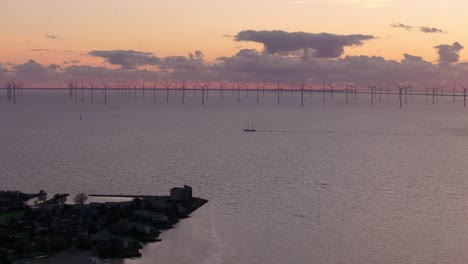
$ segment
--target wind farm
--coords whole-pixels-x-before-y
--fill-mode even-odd
[[[157,103],[168,103],[171,97],[183,105],[188,100],[192,102],[199,102],[202,107],[209,101],[219,101],[230,100],[224,96],[224,92],[232,93],[232,99],[240,102],[255,99],[257,104],[267,101],[273,101],[280,105],[283,101],[285,92],[289,93],[289,98],[296,98],[298,106],[303,107],[308,104],[316,104],[313,94],[322,95],[321,103],[339,103],[343,101],[347,104],[350,103],[349,97],[355,98],[351,103],[356,102],[358,97],[363,100],[367,97],[370,102],[370,106],[374,106],[378,96],[378,103],[394,98],[398,98],[398,105],[400,109],[415,97],[424,97],[427,103],[431,97],[431,103],[436,105],[437,99],[451,98],[453,103],[457,103],[456,98],[463,98],[463,107],[466,107],[466,89],[462,82],[436,82],[424,83],[418,87],[414,82],[400,84],[381,81],[375,84],[363,85],[351,82],[329,83],[327,88],[324,80],[321,86],[315,83],[307,83],[302,80],[298,86],[279,81],[273,82],[257,82],[247,83],[235,82],[231,83],[224,81],[218,83],[182,80],[182,81],[171,80],[159,83],[155,80],[151,87],[146,86],[144,81],[127,83],[123,82],[109,83],[100,80],[100,86],[92,82],[72,81],[66,83],[67,88],[52,88],[48,89],[34,88],[26,88],[26,90],[44,91],[51,90],[60,91],[64,90],[71,100],[84,103],[108,103],[108,97],[117,95],[131,99],[145,101],[149,100],[146,95],[148,91],[152,91],[152,102]],[[24,83],[20,81],[10,81],[3,85],[6,102],[16,103],[16,96],[23,95]],[[186,93],[192,91],[193,98],[187,98]],[[382,98],[383,85],[385,88],[386,97]],[[212,97],[208,96],[210,91],[216,91]],[[310,93],[309,99],[304,97],[304,93]],[[446,85],[453,85],[451,89],[445,89]],[[249,95],[249,91],[253,91],[255,96]],[[161,102],[161,98],[165,98],[165,102]],[[233,86],[228,89],[224,86]],[[289,105],[293,100],[288,100]],[[408,89],[410,94],[408,100]],[[187,88],[188,84],[192,88]],[[240,96],[244,92],[244,97]]]
[[[0,2],[0,125],[0,264],[63,264],[105,263],[132,264],[226,264],[343,263],[350,264],[437,263],[466,264],[468,259],[467,189],[468,183],[465,162],[468,146],[468,60],[466,22],[467,1],[328,0],[172,1],[141,0],[137,1],[22,0]]]

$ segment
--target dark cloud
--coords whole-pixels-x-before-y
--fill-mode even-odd
[[[63,86],[70,80],[98,81],[103,80],[110,83],[144,81],[162,80],[166,79],[177,80],[262,82],[264,81],[272,83],[278,81],[289,83],[298,82],[302,80],[317,84],[323,81],[340,82],[351,81],[365,86],[370,83],[382,81],[389,83],[411,81],[422,83],[428,79],[441,80],[458,80],[465,79],[468,74],[468,66],[463,63],[455,63],[442,66],[424,61],[421,57],[408,54],[404,54],[404,59],[400,62],[392,60],[387,60],[378,56],[347,56],[338,59],[316,58],[305,55],[299,56],[286,56],[282,54],[270,54],[251,49],[245,49],[232,56],[218,58],[214,63],[205,62],[201,53],[195,53],[185,56],[173,56],[161,59],[160,71],[133,69],[114,69],[84,65],[70,65],[62,68],[57,65],[42,65],[30,59],[27,63],[13,66],[11,72],[2,72],[9,78],[21,80],[27,83],[49,83],[54,80],[58,86]],[[0,76],[3,68],[0,65]]]
[[[55,71],[58,71],[62,69],[60,65],[56,64],[52,64],[48,66],[48,69]]]
[[[404,29],[408,31],[410,31],[414,28],[412,26],[403,24],[404,23],[396,23],[389,25],[393,28],[399,28]]]
[[[451,45],[443,44],[444,45],[440,45],[433,47],[436,49],[439,56],[439,64],[442,65],[446,65],[451,63],[458,62],[460,57],[459,52],[464,48],[460,43],[456,42]]]
[[[157,65],[162,61],[158,58],[152,55],[152,53],[136,51],[132,50],[95,50],[88,53],[88,55],[104,58],[108,63],[121,66],[122,69],[135,69],[140,66],[147,65]]]
[[[344,52],[344,47],[351,46],[357,46],[362,45],[364,41],[374,39],[375,37],[371,35],[362,35],[358,34],[354,35],[338,35],[326,33],[322,33],[288,32],[276,30],[277,31],[262,31],[246,30],[238,33],[235,37],[235,41],[250,41],[264,44],[264,52],[269,54],[282,53],[288,53],[306,49],[310,49],[314,51],[313,56],[319,58],[336,58],[341,56]]]
[[[58,36],[50,34],[49,34],[45,36],[48,40],[49,39],[53,40],[58,39]]]
[[[425,61],[424,61],[422,57],[418,56],[416,56],[408,54],[403,54],[404,58],[401,62],[402,63],[429,63]]]
[[[64,69],[63,74],[69,79],[101,80],[114,81],[114,82],[121,81],[150,80],[149,81],[160,79],[160,74],[154,71],[142,70],[111,69],[103,67],[96,67],[85,65],[73,65]]]
[[[58,71],[60,66],[54,64],[48,65],[43,65],[39,63],[34,60],[30,60],[23,64],[12,65],[12,70],[6,75],[10,78],[20,80],[26,83],[33,83],[34,86],[40,83],[47,83],[51,81],[60,81],[62,78],[62,72]]]
[[[1,65],[3,64],[0,64],[0,77],[1,77],[5,76],[8,72],[8,70]]]
[[[47,73],[48,69],[47,67],[42,65],[38,63],[34,60],[29,60],[27,63],[16,65],[14,67],[15,72],[20,74],[23,75],[39,75]]]
[[[420,28],[419,28],[421,32],[428,33],[445,33],[445,31],[441,29],[432,27],[421,26]]]
[[[64,61],[63,64],[76,64],[80,62],[79,60],[70,60],[68,61]]]
[[[28,51],[41,52],[52,51],[50,49],[46,49],[34,48],[36,49],[31,49]]]

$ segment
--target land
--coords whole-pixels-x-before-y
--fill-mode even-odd
[[[123,202],[85,203],[85,199],[75,199],[76,204],[66,204],[68,194],[56,194],[50,199],[46,199],[47,195],[43,190],[37,194],[25,194],[18,192],[0,191],[0,264],[42,256],[47,256],[67,251],[86,251],[103,258],[116,258],[137,257],[141,256],[140,250],[145,242],[160,242],[159,235],[162,230],[170,228],[181,219],[187,217],[195,210],[205,204],[208,200],[192,197],[191,187],[185,186],[181,188],[172,188],[170,196],[140,196],[128,195],[123,197],[133,197],[131,201]]]

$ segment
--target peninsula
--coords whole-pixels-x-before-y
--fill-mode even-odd
[[[208,200],[192,197],[192,187],[186,185],[172,188],[168,196],[134,195],[89,195],[91,196],[132,198],[128,201],[118,202],[86,203],[88,195],[81,193],[74,197],[74,204],[66,203],[68,194],[57,194],[47,200],[47,193],[42,190],[36,194],[25,194],[18,191],[0,191],[0,263],[9,263],[20,259],[33,258],[37,256],[52,255],[57,252],[72,249],[91,251],[98,256],[104,258],[114,258],[137,257],[141,256],[142,243],[160,241],[159,236],[161,230],[170,228],[181,219],[187,217],[195,210],[205,204]]]

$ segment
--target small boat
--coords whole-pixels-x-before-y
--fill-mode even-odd
[[[248,122],[247,127],[246,129],[245,127],[243,131],[246,132],[255,132],[257,131],[253,128],[253,124],[252,123],[250,127],[250,125]]]

